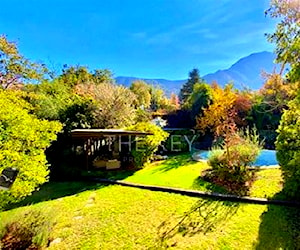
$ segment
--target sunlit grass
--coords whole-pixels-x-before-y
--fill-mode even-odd
[[[46,185],[37,193],[27,200],[27,203],[37,203],[26,207],[43,210],[48,209],[56,211],[55,216],[48,219],[57,221],[51,233],[52,240],[59,239],[56,244],[51,243],[48,249],[163,249],[167,248],[176,249],[296,249],[300,242],[299,227],[296,222],[300,219],[298,208],[287,208],[278,206],[254,205],[187,197],[181,195],[150,191],[115,185],[98,185],[84,182],[76,183],[69,182],[65,183],[50,183]],[[145,168],[129,175],[123,173],[123,179],[134,182],[180,187],[189,189],[210,190],[216,188],[201,180],[199,186],[195,185],[195,180],[199,178],[200,173],[208,167],[205,163],[192,162],[186,154],[163,161],[150,164]],[[279,169],[257,171],[257,179],[251,191],[251,195],[270,197],[281,189],[280,183],[281,179]],[[21,207],[0,213],[0,222],[4,218],[14,217],[26,208]]]
[[[153,162],[148,164],[142,169],[137,171],[109,172],[108,174],[102,172],[99,174],[112,179],[120,179],[131,182],[143,184],[147,184],[180,188],[204,191],[211,191],[223,193],[227,191],[222,187],[204,180],[201,176],[201,173],[209,168],[208,164],[204,161],[198,162],[192,160],[190,154],[179,154],[181,155],[171,156],[168,160]],[[256,171],[256,176],[249,193],[250,196],[265,198],[270,198],[282,190],[282,183],[281,170],[277,168],[271,168],[269,169],[264,169]]]
[[[183,188],[188,189],[192,189],[204,191],[209,191],[226,192],[223,188],[215,185],[203,180],[200,176],[201,172],[209,168],[205,162],[198,162],[191,160],[191,156],[188,154],[182,154],[184,155],[173,156],[168,159],[164,161],[160,161],[147,164],[145,168],[140,170],[136,172],[132,175],[124,179],[124,180],[137,183],[157,185],[163,186]]]
[[[282,246],[295,246],[292,230],[290,231],[288,222],[283,208],[273,206],[242,204],[186,197],[181,195],[150,191],[127,187],[115,186],[100,186],[94,189],[63,197],[54,200],[41,202],[31,206],[35,209],[52,209],[57,211],[55,218],[48,218],[57,222],[51,233],[52,239],[60,239],[60,243],[50,245],[49,249],[163,249],[169,247],[176,249],[252,249],[256,246],[261,249],[267,249],[272,237],[268,232],[273,232],[278,236],[283,229],[285,231],[275,241]],[[15,215],[25,209],[21,207],[13,210],[0,213],[0,219]],[[64,186],[68,190],[68,183]],[[281,218],[275,218],[279,214]]]

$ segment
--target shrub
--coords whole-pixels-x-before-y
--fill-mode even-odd
[[[284,190],[287,196],[300,200],[300,194],[299,192],[300,188],[300,164],[299,166],[300,158],[300,141],[299,137],[300,133],[300,90],[298,93],[298,97],[289,104],[289,109],[285,111],[282,117],[278,131],[279,134],[276,142],[277,158],[281,167],[283,173],[284,183]]]
[[[189,145],[184,137],[185,136],[187,136],[188,140],[191,141],[193,140],[193,144],[198,138],[198,135],[195,136],[194,141],[193,138],[195,134],[195,133],[193,130],[189,129],[185,129],[183,130],[179,130],[169,131],[170,135],[166,141],[165,146],[165,147],[167,151],[172,153],[172,143],[174,142],[179,144],[173,145],[174,149],[175,149],[180,152],[189,152]]]
[[[45,149],[50,145],[51,141],[56,139],[56,133],[61,130],[61,125],[57,122],[51,122],[44,120],[38,120],[35,116],[30,114],[30,106],[25,101],[21,99],[19,92],[13,92],[8,90],[4,91],[0,90],[0,172],[7,167],[16,168],[19,172],[17,177],[10,190],[0,190],[0,210],[6,205],[11,202],[17,201],[30,194],[40,185],[47,181],[48,169],[45,153]]]
[[[168,134],[159,127],[151,123],[142,122],[135,125],[128,127],[128,130],[140,131],[152,133],[154,135],[148,135],[142,138],[139,138],[138,141],[139,145],[142,144],[142,148],[138,147],[136,147],[132,150],[132,154],[134,158],[136,168],[137,167],[142,167],[146,162],[150,160],[150,159],[157,150],[162,141],[166,140],[168,136]]]
[[[50,240],[50,233],[54,223],[52,214],[44,212],[37,210],[27,210],[21,213],[14,217],[4,221],[1,221],[0,228],[0,249],[6,250],[7,249],[40,249],[47,246]]]
[[[214,181],[226,187],[230,191],[237,194],[241,195],[245,195],[247,193],[250,183],[253,178],[253,173],[247,168],[250,164],[254,162],[260,151],[261,147],[256,130],[251,131],[248,129],[243,132],[241,131],[237,133],[232,135],[228,138],[225,141],[221,146],[214,148],[208,157],[208,163],[212,169],[208,177]]]

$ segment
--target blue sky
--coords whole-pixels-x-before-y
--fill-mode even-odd
[[[266,51],[272,51],[274,47],[266,41],[264,33],[273,31],[275,27],[274,21],[264,16],[264,12],[268,7],[269,1],[265,0],[97,0],[74,1],[68,0],[1,0],[0,33],[7,35],[8,39],[17,43],[22,54],[33,60],[47,63],[51,69],[60,70],[63,64],[88,66],[90,69],[105,68],[112,70],[115,76],[133,76],[146,78],[185,79],[192,68],[197,67],[202,75],[221,69],[228,68],[240,58],[255,52]]]

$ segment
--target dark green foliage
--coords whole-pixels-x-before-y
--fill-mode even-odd
[[[64,125],[64,130],[68,132],[69,132],[73,129],[78,128],[90,128],[94,121],[93,110],[94,112],[95,107],[92,101],[87,99],[81,98],[77,98],[78,100],[77,102],[72,104],[68,106],[64,109],[60,110],[59,115],[59,119]]]
[[[162,142],[168,137],[168,133],[164,132],[161,128],[151,123],[143,122],[142,122],[135,125],[128,127],[128,130],[139,131],[148,132],[153,134],[154,135],[149,135],[142,138],[138,138],[137,144],[135,148],[132,150],[132,154],[134,158],[136,167],[142,167],[146,162],[150,160],[150,159],[158,148],[161,143]]]
[[[189,76],[188,80],[182,87],[179,94],[179,99],[181,103],[185,103],[185,102],[192,93],[193,91],[194,86],[196,83],[200,83],[204,81],[200,78],[200,74],[198,69],[194,68],[193,70],[189,72]]]
[[[2,230],[0,232],[0,249],[7,250],[40,249],[45,247],[49,244],[50,238],[50,233],[53,226],[53,214],[42,212],[38,210],[26,210],[17,217],[7,221],[2,221],[0,225]]]
[[[60,116],[61,112],[67,108],[68,106],[73,104],[76,100],[76,96],[72,94],[72,89],[63,82],[58,80],[55,80],[51,82],[45,81],[40,84],[34,85],[26,85],[24,89],[28,94],[28,98],[30,103],[34,106],[34,112],[38,117],[42,119],[53,120],[60,120]]]
[[[167,114],[166,117],[167,123],[167,127],[174,128],[190,128],[190,129],[194,128],[194,120],[192,119],[191,112],[192,111],[184,109],[180,109],[175,111],[174,111]]]
[[[189,145],[186,139],[185,140],[185,136],[191,144],[195,143],[200,135],[196,134],[195,135],[195,131],[191,129],[184,129],[180,130],[168,131],[170,135],[169,136],[164,144],[165,147],[169,153],[184,152],[189,152]],[[173,145],[173,151],[174,149],[177,151],[172,152],[172,143]],[[175,141],[175,145],[173,144]]]
[[[208,107],[208,106],[212,100],[211,88],[208,84],[204,83],[195,83],[193,87],[193,91],[192,92],[188,97],[184,105],[183,104],[183,108],[189,110],[190,112],[191,118],[193,122],[193,128],[196,124],[196,117],[198,116],[202,116],[203,112],[203,109]]]
[[[277,157],[278,160],[283,172],[284,182],[284,190],[288,196],[300,199],[300,168],[299,164],[300,160],[300,142],[299,138],[300,132],[300,91],[298,91],[298,95],[296,99],[290,102],[289,109],[285,111],[282,117],[278,131],[279,134],[276,141]]]
[[[266,149],[270,149],[274,150],[275,149],[275,145],[276,139],[278,135],[279,134],[275,131],[277,130],[260,130],[259,132],[258,130],[259,136],[261,141],[264,141],[264,148]]]

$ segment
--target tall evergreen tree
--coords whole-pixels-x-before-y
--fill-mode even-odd
[[[199,70],[196,68],[193,69],[193,70],[189,72],[189,76],[188,80],[182,87],[179,94],[179,99],[182,104],[185,103],[185,102],[192,93],[193,91],[194,86],[196,83],[200,83],[203,82],[203,81],[200,76]]]

